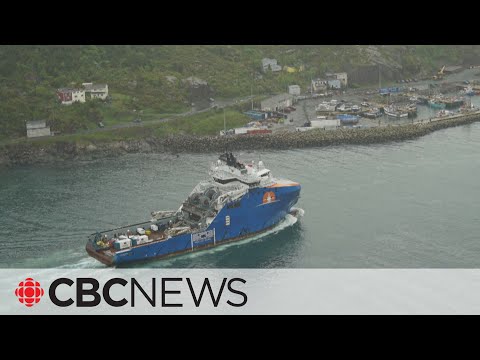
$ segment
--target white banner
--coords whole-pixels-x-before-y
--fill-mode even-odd
[[[0,314],[237,314],[480,314],[480,270],[476,269],[94,269],[0,269]]]

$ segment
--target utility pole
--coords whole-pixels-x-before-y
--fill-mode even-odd
[[[254,109],[254,105],[253,90],[253,86],[255,82],[255,69],[253,65],[252,67],[252,74],[251,91],[251,107],[253,111]]]
[[[254,109],[253,98],[253,76],[252,76],[251,91],[251,107],[252,111]]]
[[[224,110],[224,135],[228,135],[226,133],[226,121],[225,106],[223,110]]]
[[[381,78],[380,63],[378,66],[378,71],[379,87],[379,91],[381,87]]]

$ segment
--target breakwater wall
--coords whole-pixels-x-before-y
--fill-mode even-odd
[[[241,150],[282,149],[328,146],[344,144],[367,144],[407,140],[426,135],[434,131],[446,128],[468,124],[480,120],[480,112],[476,112],[447,118],[439,118],[421,121],[410,124],[383,126],[367,128],[341,128],[329,131],[318,129],[302,132],[285,132],[252,136],[210,137],[197,137],[189,136],[177,137],[166,138],[164,144],[168,150],[175,153],[186,152],[221,152],[227,148],[232,151]]]
[[[286,149],[328,146],[346,144],[370,144],[413,139],[441,129],[468,124],[480,120],[480,111],[467,114],[456,115],[451,117],[431,119],[409,124],[384,126],[365,128],[341,128],[331,131],[317,129],[304,132],[280,132],[272,134],[229,136],[200,136],[178,135],[159,138],[153,137],[120,141],[104,142],[80,143],[59,141],[46,144],[35,142],[25,142],[7,145],[0,147],[0,165],[9,166],[23,164],[46,163],[69,160],[88,160],[112,157],[130,153],[176,153],[223,152],[226,148],[230,151],[245,150]]]

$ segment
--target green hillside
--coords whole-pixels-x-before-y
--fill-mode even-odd
[[[381,64],[388,69],[387,76],[391,77],[430,74],[443,64],[458,64],[479,59],[480,46],[424,46],[350,46],[346,45],[338,46],[247,45],[223,46],[212,45],[176,46],[117,45],[113,46],[96,45],[74,46],[0,46],[0,139],[25,136],[25,120],[46,118],[54,131],[65,133],[72,133],[78,130],[95,128],[100,119],[108,126],[120,122],[131,121],[134,115],[133,109],[143,110],[143,116],[146,120],[190,110],[189,88],[184,80],[192,75],[207,81],[213,90],[215,98],[231,98],[249,95],[252,90],[256,95],[283,92],[289,84],[295,83],[305,88],[312,77],[322,76],[325,71],[351,71],[363,65]],[[68,106],[61,106],[55,98],[55,90],[60,87],[80,86],[84,82],[107,82],[113,99],[107,103],[96,101]],[[305,71],[295,73],[261,74],[261,59],[265,57],[276,58],[281,66],[299,67],[304,65]]]

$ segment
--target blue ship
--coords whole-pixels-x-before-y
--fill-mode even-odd
[[[198,184],[177,210],[152,212],[151,220],[149,221],[91,234],[87,240],[86,251],[90,256],[109,266],[116,266],[129,263],[167,257],[201,250],[253,236],[272,229],[288,215],[299,216],[299,210],[294,207],[300,196],[301,186],[298,182],[273,177],[269,169],[265,168],[263,161],[247,163],[238,161],[233,154],[228,152],[221,155],[216,163],[212,164],[209,179]]]

